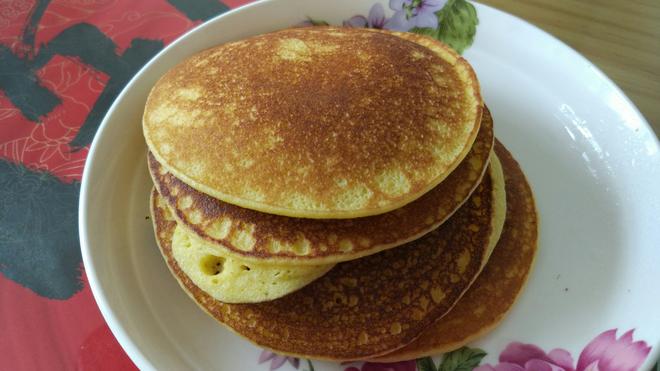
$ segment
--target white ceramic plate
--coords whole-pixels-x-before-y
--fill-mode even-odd
[[[653,347],[643,369],[649,368],[660,347],[660,157],[658,140],[644,119],[630,101],[603,73],[566,45],[525,22],[486,6],[476,5],[480,21],[474,45],[464,53],[477,71],[486,101],[495,117],[496,134],[522,164],[536,196],[540,215],[540,246],[537,263],[525,292],[500,327],[473,345],[489,353],[481,362],[495,364],[501,351],[513,340],[536,345],[545,351],[560,347],[571,353],[574,366],[587,343],[606,330],[618,329],[618,335],[635,328],[634,337]],[[111,107],[94,140],[84,172],[80,202],[80,235],[85,267],[94,296],[111,329],[132,360],[142,369],[218,369],[227,370],[268,369],[271,361],[258,365],[260,350],[216,324],[183,293],[167,269],[155,245],[147,203],[151,183],[146,168],[146,149],[141,130],[141,116],[147,92],[163,73],[193,52],[224,42],[295,25],[309,16],[337,24],[355,14],[367,14],[374,1],[281,0],[260,2],[224,14],[191,31],[161,52],[136,75]],[[342,370],[349,366],[314,361],[315,370]],[[618,358],[633,355],[614,351],[625,347],[610,346],[609,352]],[[595,340],[606,348],[611,331]],[[299,369],[310,368],[304,360]]]

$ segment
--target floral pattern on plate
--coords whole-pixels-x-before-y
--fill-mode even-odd
[[[510,342],[499,355],[497,364],[481,364],[482,359],[487,355],[486,351],[477,348],[463,347],[457,350],[444,354],[437,366],[431,356],[413,360],[388,363],[366,362],[353,362],[341,364],[345,367],[343,371],[638,371],[652,349],[645,341],[634,341],[632,329],[617,338],[617,329],[611,329],[603,332],[590,341],[581,352],[576,364],[570,352],[559,347],[547,352],[535,345],[518,342]],[[277,370],[288,362],[295,369],[299,368],[300,362],[299,358],[283,356],[264,350],[257,361],[261,364],[270,361],[270,370]],[[307,371],[314,371],[313,361],[307,360]]]
[[[393,14],[387,18],[385,7],[380,3],[376,3],[371,6],[367,16],[361,15],[355,15],[344,21],[342,26],[351,27],[362,27],[419,33],[435,38],[449,45],[457,51],[461,53],[471,45],[474,39],[478,22],[477,12],[473,5],[465,0],[389,0],[389,7]],[[300,24],[301,26],[328,25],[328,23],[320,19],[309,18]]]
[[[415,360],[387,363],[365,362],[353,362],[345,364],[344,371],[635,371],[639,369],[646,359],[652,347],[644,341],[633,341],[634,330],[630,330],[617,338],[617,329],[610,329],[600,334],[590,341],[580,353],[576,365],[570,352],[561,348],[554,349],[546,353],[539,346],[517,342],[512,342],[499,354],[498,363],[494,365],[488,364],[481,365],[481,361],[487,354],[484,350],[466,347],[444,354],[437,366],[431,357],[426,357]],[[280,356],[264,349],[259,358],[259,364],[270,360],[270,370],[275,370],[281,367],[288,361],[295,369],[299,368],[300,363],[299,358]],[[308,360],[308,371],[314,371],[313,363]]]
[[[616,337],[617,329],[612,329],[602,333],[592,340],[580,353],[576,367],[570,352],[560,348],[554,349],[547,353],[535,345],[516,342],[510,343],[499,356],[499,365],[483,365],[473,370],[478,371],[603,371],[631,371],[638,370],[645,360],[652,348],[643,341],[634,341],[633,336],[634,330],[629,330],[618,338]]]

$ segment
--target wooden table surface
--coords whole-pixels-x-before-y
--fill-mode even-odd
[[[515,15],[528,21],[559,38],[585,56],[605,72],[623,90],[639,109],[654,129],[657,135],[660,135],[660,0],[478,0],[483,3]]]

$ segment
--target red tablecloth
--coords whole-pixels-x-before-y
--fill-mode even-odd
[[[69,369],[119,370],[135,368],[111,334],[95,303],[88,285],[81,259],[77,223],[77,202],[82,171],[93,136],[108,108],[124,86],[137,70],[166,45],[188,30],[205,20],[248,1],[244,0],[76,0],[0,0],[0,370]]]

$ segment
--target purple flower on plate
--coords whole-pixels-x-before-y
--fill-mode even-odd
[[[408,31],[416,27],[421,28],[430,28],[434,29],[438,27],[438,20],[435,13],[441,9],[445,4],[447,0],[390,0],[389,5],[391,9],[395,11],[394,15],[389,19],[385,27],[392,30],[404,31]]]
[[[573,359],[568,351],[561,349],[555,349],[546,354],[541,348],[531,344],[525,344],[518,342],[511,342],[500,355],[499,359],[500,363],[496,366],[486,365],[481,366],[475,369],[475,371],[568,371],[574,371],[573,366]]]
[[[367,17],[360,15],[356,15],[347,20],[343,22],[343,26],[347,27],[362,28],[366,27],[371,28],[375,28],[380,29],[385,28],[389,20],[385,16],[385,11],[383,6],[379,3],[375,3],[371,8]]]
[[[641,366],[652,348],[643,341],[633,341],[633,330],[629,330],[618,339],[616,337],[617,329],[612,329],[604,332],[591,341],[580,354],[577,365],[577,371],[632,371],[636,370]]]
[[[366,362],[359,368],[354,366],[346,368],[344,371],[417,371],[416,362],[413,360],[410,361],[404,361],[389,363],[384,363]]]
[[[278,369],[284,365],[288,361],[294,368],[298,369],[300,362],[299,358],[277,355],[277,354],[267,350],[263,350],[259,357],[258,362],[260,364],[270,361],[270,370],[274,370]]]
[[[651,349],[644,341],[633,342],[633,330],[624,333],[620,338],[616,338],[616,328],[601,333],[588,344],[581,353],[576,367],[573,367],[573,359],[569,352],[563,349],[555,349],[547,353],[535,345],[516,342],[510,343],[500,355],[498,364],[494,366],[490,365],[484,365],[477,367],[473,371],[636,371],[643,363]]]

